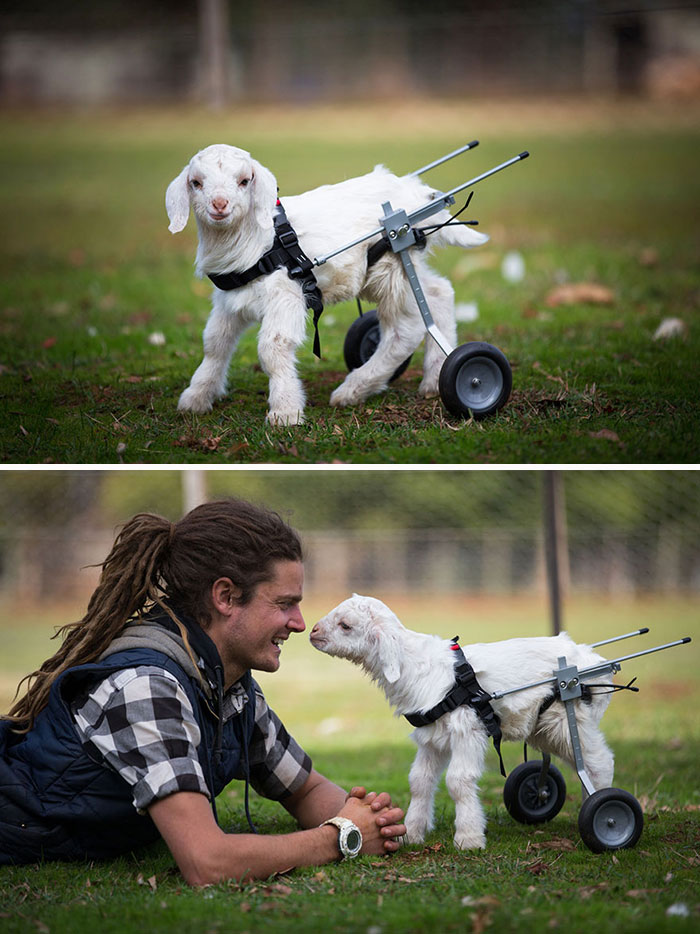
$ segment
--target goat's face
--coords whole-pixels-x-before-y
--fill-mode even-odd
[[[344,658],[361,665],[376,677],[383,677],[389,682],[394,682],[399,678],[401,657],[400,636],[403,626],[389,608],[377,599],[354,594],[316,623],[310,634],[310,641],[316,649],[332,656]]]
[[[250,216],[264,229],[271,228],[277,188],[274,176],[242,149],[218,143],[200,151],[170,184],[166,193],[166,207],[172,232],[179,232],[186,225],[191,207],[200,225],[209,228],[228,228],[237,226],[243,217]]]

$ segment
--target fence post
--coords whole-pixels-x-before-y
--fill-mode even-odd
[[[229,73],[229,21],[227,0],[199,0],[200,20],[200,52],[203,70],[205,103],[212,109],[220,110],[228,103],[229,91],[228,83]]]
[[[545,471],[543,475],[543,518],[546,570],[553,635],[558,635],[561,630],[562,614],[562,570],[566,564],[566,550],[567,546],[564,516],[564,500],[563,481],[559,471]]]
[[[206,477],[205,471],[194,469],[186,469],[181,472],[182,486],[183,516],[199,505],[203,504],[207,500]]]

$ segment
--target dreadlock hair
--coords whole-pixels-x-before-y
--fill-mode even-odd
[[[219,577],[229,577],[241,592],[239,603],[243,606],[250,601],[257,586],[274,577],[273,563],[279,560],[301,561],[303,557],[300,537],[277,513],[239,499],[227,499],[207,503],[195,508],[175,524],[160,516],[147,513],[137,514],[123,526],[102,566],[99,582],[89,601],[86,614],[81,620],[61,627],[54,637],[63,636],[63,643],[56,653],[20,682],[17,693],[26,680],[30,685],[25,695],[17,700],[5,718],[14,722],[18,731],[25,732],[32,728],[35,718],[48,702],[51,686],[62,673],[71,667],[96,661],[129,621],[140,617],[156,604],[165,609],[178,625],[187,645],[186,630],[167,604],[173,604],[206,629],[211,620],[211,586]]]

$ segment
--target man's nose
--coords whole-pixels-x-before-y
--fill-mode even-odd
[[[303,616],[299,607],[296,607],[290,616],[287,626],[292,632],[302,632],[305,630],[306,626]]]

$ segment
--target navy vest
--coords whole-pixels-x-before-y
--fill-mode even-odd
[[[70,710],[70,702],[81,693],[116,670],[150,664],[167,670],[177,678],[192,704],[201,734],[198,756],[212,801],[232,779],[245,777],[242,761],[243,743],[246,750],[253,732],[255,711],[255,688],[249,671],[241,681],[249,697],[241,714],[226,721],[221,732],[221,755],[215,755],[218,719],[196,676],[188,674],[166,654],[150,648],[124,650],[95,663],[68,669],[53,683],[47,707],[37,716],[32,730],[23,734],[12,733],[12,722],[0,720],[0,864],[35,862],[41,859],[90,859],[112,857],[160,839],[152,819],[135,811],[130,787],[105,763],[93,748],[80,742]]]

